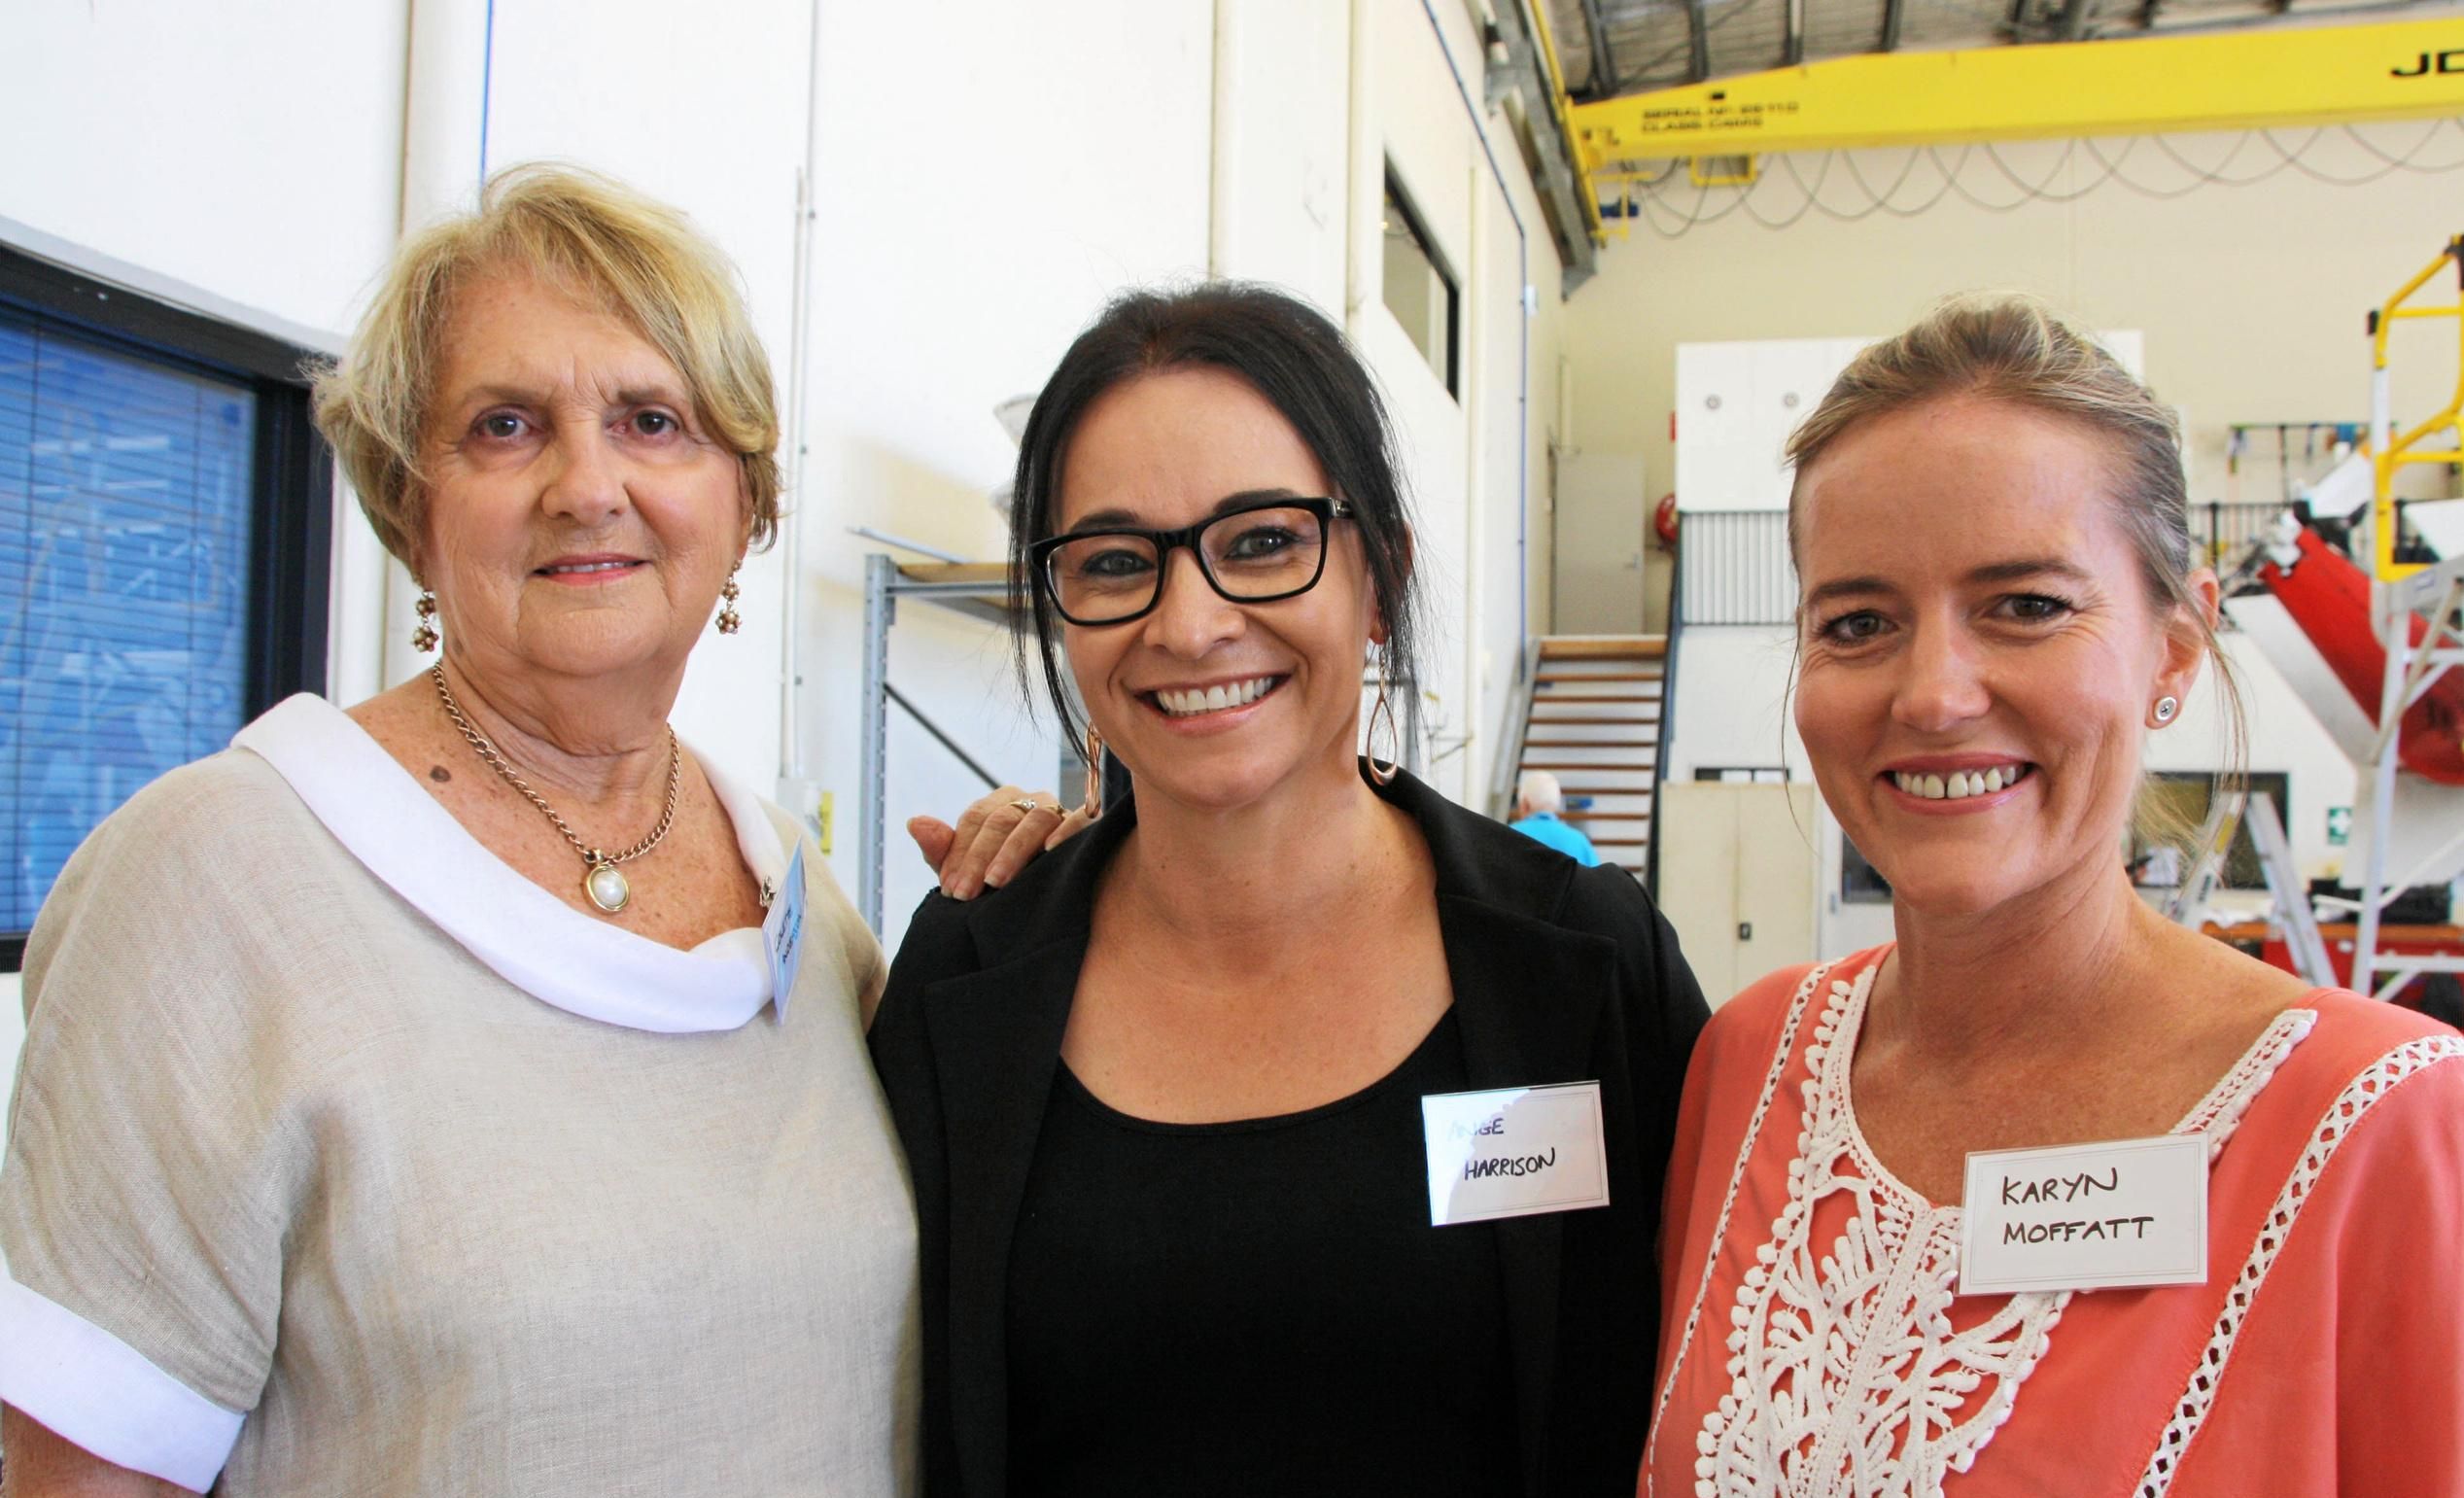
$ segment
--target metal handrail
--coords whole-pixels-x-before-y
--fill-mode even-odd
[[[1538,689],[1538,666],[1543,645],[1540,638],[1528,638],[1518,663],[1517,679],[1508,697],[1506,718],[1498,742],[1498,751],[1492,764],[1491,814],[1501,819],[1509,819],[1512,810],[1517,776],[1528,734],[1533,699]]]
[[[1684,625],[1683,589],[1683,568],[1672,567],[1660,689],[1661,693],[1652,777],[1651,820],[1646,857],[1645,886],[1654,902],[1658,899],[1661,850],[1665,809],[1663,791],[1666,783],[1674,722],[1682,640]]]

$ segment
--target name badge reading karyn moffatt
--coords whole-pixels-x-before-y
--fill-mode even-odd
[[[2204,1133],[2189,1133],[2073,1146],[1972,1153],[1966,1159],[1960,1289],[1961,1295],[2195,1284],[2206,1280],[2208,1141]]]

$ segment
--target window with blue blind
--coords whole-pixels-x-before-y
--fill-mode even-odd
[[[290,691],[322,686],[328,486],[323,453],[308,431],[299,351],[0,251],[0,942],[12,967],[55,878],[84,837],[137,790],[176,766],[220,750],[247,719]]]

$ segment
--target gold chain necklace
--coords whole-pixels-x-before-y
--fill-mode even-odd
[[[680,751],[672,725],[667,728],[669,761],[664,811],[655,828],[633,847],[615,854],[584,843],[564,819],[510,765],[487,737],[476,730],[460,708],[448,684],[441,661],[429,672],[447,716],[482,760],[545,816],[588,865],[582,882],[584,894],[599,909],[613,916],[625,909],[631,899],[629,882],[617,865],[647,854],[662,841],[672,827],[678,801]]]

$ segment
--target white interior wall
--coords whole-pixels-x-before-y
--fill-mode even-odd
[[[486,148],[489,167],[535,159],[567,160],[607,172],[686,212],[735,260],[756,330],[771,352],[783,396],[795,282],[797,177],[803,165],[809,7],[803,0],[739,0],[725,7],[683,9],[636,3],[617,7],[590,0],[535,0],[496,9]],[[678,732],[726,771],[767,792],[777,779],[780,710],[781,556],[775,551],[746,560],[740,610],[751,625],[733,638],[711,635],[692,657],[674,716]]]
[[[1069,342],[1111,295],[1130,284],[1194,279],[1207,270],[1213,17],[1206,0],[1078,0],[1057,8],[952,0],[920,8],[829,6],[822,11],[814,150],[817,185],[811,339],[806,359],[811,453],[801,504],[807,528],[805,731],[813,748],[807,772],[836,805],[833,867],[852,894],[856,873],[862,626],[861,557],[877,547],[846,533],[861,525],[976,559],[999,560],[1008,532],[988,498],[1010,478],[1016,451],[991,413],[996,403],[1036,391]],[[997,776],[1029,787],[1052,786],[1058,745],[1011,685],[1007,639],[991,628],[912,600],[898,606],[890,679]],[[889,730],[884,934],[893,945],[931,879],[898,825],[914,811],[953,818],[984,787],[920,728],[893,711]],[[908,68],[920,26],[932,35],[935,66],[968,82],[965,109],[920,108]]]
[[[325,345],[335,343],[353,295],[393,244],[402,121],[406,5],[271,0],[243,7],[11,6],[0,54],[0,137],[14,144],[0,158],[0,236],[17,247],[110,261],[184,289],[207,311]]]
[[[1391,1],[1358,5],[1362,41],[1355,47],[1351,284],[1348,331],[1383,390],[1401,439],[1405,485],[1415,511],[1414,566],[1430,606],[1419,663],[1426,777],[1441,792],[1462,800],[1467,794],[1463,752],[1454,752],[1473,714],[1466,684],[1466,625],[1470,612],[1468,504],[1469,430],[1463,405],[1382,301],[1384,175],[1388,162],[1409,195],[1438,256],[1470,298],[1465,269],[1473,263],[1472,192],[1477,147],[1447,72],[1446,46],[1462,57],[1470,45],[1449,37],[1443,45],[1417,7]]]
[[[1469,471],[1479,498],[1474,506],[1468,560],[1473,607],[1466,621],[1468,734],[1463,799],[1477,808],[1494,785],[1502,729],[1516,678],[1529,606],[1522,543],[1530,520],[1522,495],[1529,449],[1521,370],[1529,356],[1523,286],[1530,257],[1554,259],[1544,225],[1529,219],[1518,235],[1510,201],[1480,163],[1475,193],[1475,278],[1466,290],[1471,306],[1467,344],[1467,382],[1473,392]],[[1538,235],[1538,244],[1518,244],[1524,235]]]
[[[1442,793],[1475,805],[1485,797],[1527,619],[1545,617],[1545,586],[1535,601],[1532,576],[1546,573],[1545,552],[1535,558],[1529,538],[1546,524],[1541,479],[1555,422],[1552,389],[1562,277],[1535,192],[1502,116],[1474,117],[1463,97],[1484,98],[1485,53],[1468,12],[1458,5],[1356,0],[1349,330],[1385,392],[1402,438],[1407,480],[1418,517],[1414,559],[1431,607],[1421,664],[1428,778]],[[1385,168],[1391,162],[1461,292],[1457,391],[1452,395],[1382,303],[1378,253]]]
[[[1352,28],[1349,7],[1321,0],[1224,0],[1216,5],[1210,268],[1217,275],[1272,283],[1303,296],[1332,317],[1342,319],[1347,280],[1350,93]],[[1280,107],[1256,107],[1264,99],[1276,99]]]
[[[1783,459],[1787,438],[1811,416],[1833,382],[1861,349],[1883,335],[1870,333],[1848,338],[1778,338],[1681,344],[1675,349],[1677,430],[1674,466],[1679,507],[1683,512],[1773,511],[1787,509],[1793,471]],[[2134,377],[2145,378],[2145,339],[2137,330],[2107,330],[2094,336]]]
[[[1666,238],[1643,226],[1603,254],[1600,274],[1568,302],[1567,337],[1588,445],[1646,452],[1651,472],[1675,472],[1670,432],[1678,344],[1741,339],[1871,336],[1906,325],[1941,295],[1989,287],[2035,292],[2082,326],[2139,330],[2147,340],[2146,379],[2186,417],[2193,501],[2265,500],[2279,492],[2272,449],[2229,475],[2223,450],[2230,423],[2357,420],[2367,413],[2369,356],[2363,315],[2437,254],[2454,229],[2455,172],[2390,171],[2374,151],[2398,157],[2429,129],[2447,133],[2423,160],[2457,160],[2452,121],[2319,132],[2302,159],[2310,172],[2370,182],[2339,187],[2288,169],[2247,186],[2202,186],[2162,200],[2097,178],[2093,160],[2060,141],[1997,147],[2012,175],[2070,200],[2041,199],[1995,211],[1950,192],[1922,213],[1878,213],[1848,223],[1817,210],[1771,229],[1753,216],[1783,217],[1801,202],[1787,186],[1788,161],[1764,158],[1766,185],[1748,205]],[[2452,329],[2400,329],[2394,364],[2399,409],[2427,415],[2454,389]],[[1887,187],[1909,165],[1907,152],[1874,150],[1833,161],[1827,200],[1843,206],[1852,164],[1866,183]],[[2163,142],[2186,161],[2224,162],[2238,138],[2192,136]],[[2159,187],[2157,143],[2105,141],[2107,157],[2131,146],[2138,180]],[[2014,201],[2011,184],[1971,164],[1968,188],[1997,205]],[[2273,158],[2266,146],[2246,144],[2230,174],[2250,174]],[[1810,183],[1823,163],[1806,158],[1793,166]],[[1728,202],[1717,190],[1703,199],[1707,216]],[[1930,180],[1922,161],[1904,202]],[[2308,139],[2280,131],[2286,150]]]
[[[853,887],[860,686],[862,524],[972,557],[998,557],[1005,531],[986,497],[1007,480],[1014,454],[990,408],[1037,387],[1070,338],[1115,290],[1220,271],[1282,283],[1345,315],[1393,399],[1423,509],[1422,558],[1433,585],[1430,682],[1474,749],[1437,765],[1441,787],[1475,792],[1493,725],[1471,639],[1506,640],[1516,617],[1513,421],[1544,451],[1554,410],[1510,387],[1522,314],[1501,204],[1427,14],[1405,1],[1083,0],[1031,10],[973,0],[886,9],[757,0],[706,15],[640,1],[542,0],[495,12],[485,138],[489,165],[549,156],[607,169],[684,208],[737,261],[783,397],[800,371],[807,448],[789,506],[803,532],[805,783],[834,803],[833,868]],[[278,3],[212,19],[48,6],[21,17],[0,59],[0,126],[46,146],[0,158],[0,239],[322,348],[337,347],[399,232],[410,7]],[[1008,643],[989,628],[910,602],[893,636],[892,679],[1000,776],[1033,786],[1052,783],[1056,746],[1010,687]],[[761,787],[780,782],[784,548],[746,566],[744,631],[696,651],[676,720],[696,747]],[[1466,405],[1443,396],[1349,260],[1376,217],[1379,153],[1394,149],[1466,289]],[[401,600],[355,511],[337,537],[335,691],[353,700],[415,665],[392,640]],[[916,727],[891,718],[889,806],[954,815],[979,784]],[[1555,367],[1558,272],[1518,157],[1494,122],[1513,201],[1532,232],[1535,367]],[[920,29],[940,69],[969,81],[965,110],[920,108],[906,69]],[[795,368],[796,192],[811,144],[810,338]],[[893,945],[927,877],[893,824],[884,914]],[[1434,6],[1475,99],[1483,52],[1460,0]],[[490,46],[484,0],[420,0],[456,7],[443,35]],[[14,1062],[17,981],[0,976],[0,1063]],[[475,194],[477,130],[429,120],[422,141],[469,142]]]

